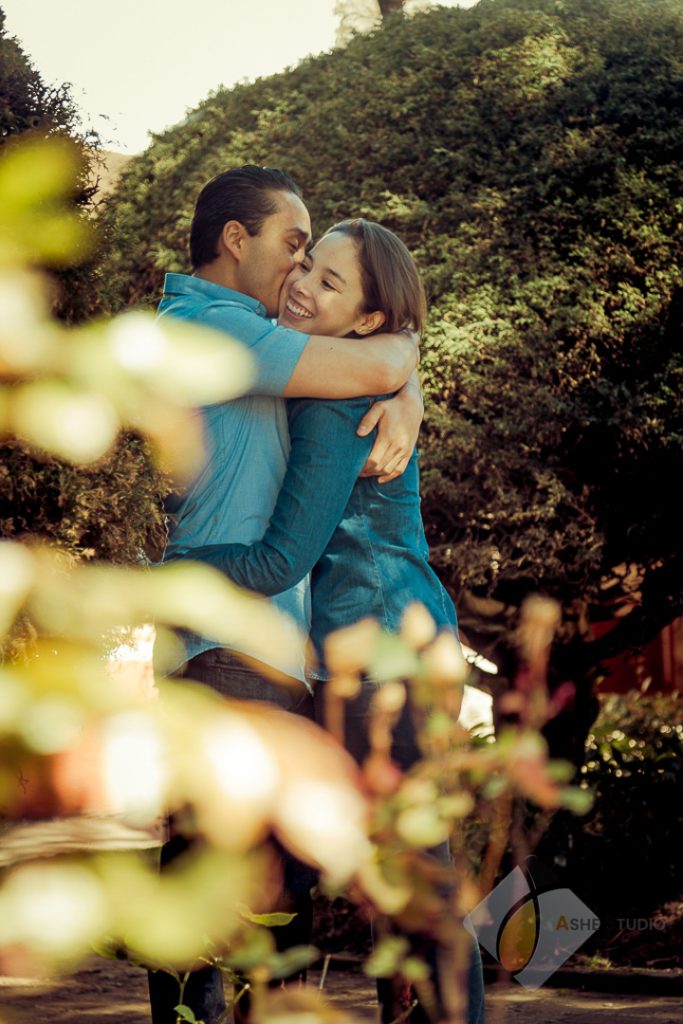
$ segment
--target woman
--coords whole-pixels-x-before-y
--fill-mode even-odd
[[[291,446],[287,472],[268,528],[262,540],[250,546],[239,544],[209,546],[193,550],[192,556],[217,566],[240,585],[269,596],[288,589],[311,571],[312,618],[311,637],[319,661],[312,677],[325,679],[324,640],[330,632],[353,623],[363,616],[374,616],[388,631],[397,631],[406,606],[413,601],[422,601],[439,628],[456,631],[457,621],[453,603],[428,562],[428,551],[420,511],[418,456],[415,451],[403,475],[382,485],[373,477],[359,478],[373,439],[356,435],[357,423],[377,398],[371,397],[342,400],[291,399],[287,404]],[[311,333],[363,338],[379,330],[422,329],[425,315],[424,292],[414,261],[401,241],[387,228],[359,219],[341,222],[330,229],[287,280],[281,301],[280,324]]]
[[[422,601],[439,628],[456,632],[457,620],[453,603],[428,563],[428,551],[420,510],[418,456],[415,451],[403,475],[385,484],[359,476],[372,446],[372,437],[358,437],[356,427],[376,397],[341,400],[291,399],[287,404],[291,446],[287,472],[268,528],[262,540],[249,546],[238,544],[210,546],[192,550],[192,557],[217,566],[240,585],[269,596],[288,589],[311,571],[312,639],[319,663],[312,676],[324,683],[326,676],[324,642],[327,634],[371,615],[387,630],[396,632],[408,603]],[[329,229],[287,281],[281,298],[280,323],[307,333],[364,338],[381,329],[394,332],[406,328],[421,332],[425,317],[425,296],[415,263],[401,240],[383,226],[360,219],[344,221]],[[345,728],[346,746],[361,764],[368,751],[365,719],[376,684],[366,680],[359,698],[347,704]],[[393,736],[392,756],[405,771],[421,757],[407,704]],[[478,966],[474,964],[469,1022],[482,1021]],[[323,684],[315,689],[316,715],[322,721]],[[392,1020],[395,1013],[388,1000],[383,1009],[383,1019]]]

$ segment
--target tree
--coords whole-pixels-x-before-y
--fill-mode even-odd
[[[76,467],[48,453],[30,448],[24,441],[4,435],[0,450],[0,485],[3,497],[0,519],[0,539],[16,539],[29,534],[51,540],[74,554],[106,557],[115,562],[136,562],[145,546],[158,550],[164,533],[160,496],[164,489],[163,476],[150,461],[145,443],[132,433],[123,434],[115,450],[93,466]],[[88,183],[89,169],[96,156],[96,137],[78,129],[78,113],[67,86],[48,87],[28,59],[17,40],[5,34],[5,15],[0,7],[0,149],[13,145],[21,138],[64,138],[78,157],[70,190],[70,208],[80,213],[82,221],[90,221],[93,186]],[[80,233],[81,245],[68,254],[35,252],[34,266],[51,272],[58,296],[54,309],[65,322],[80,321],[93,312],[97,290],[95,282],[96,255],[83,262],[91,232]]]
[[[11,136],[31,130],[49,133],[56,131],[74,132],[77,116],[77,111],[66,86],[47,87],[38,72],[33,68],[16,39],[6,34],[4,11],[0,7],[0,142],[4,142]]]
[[[334,11],[335,16],[339,19],[336,37],[336,46],[343,46],[347,44],[355,33],[363,33],[371,31],[380,24],[380,12],[376,0],[336,0]]]
[[[355,33],[367,33],[378,27],[382,20],[392,15],[419,13],[434,5],[434,0],[336,0],[334,13],[339,19],[336,41],[338,46],[346,45]]]
[[[402,12],[404,6],[405,0],[378,0],[379,7],[382,18],[385,18],[393,14],[398,14]]]
[[[156,297],[164,270],[186,270],[186,244],[194,197],[208,176],[232,165],[251,161],[285,167],[301,182],[318,228],[358,212],[397,229],[421,263],[432,309],[422,357],[428,408],[423,444],[423,505],[435,564],[456,598],[464,634],[510,676],[518,611],[526,594],[536,590],[559,599],[564,609],[563,635],[553,654],[553,680],[572,680],[578,689],[574,721],[557,728],[562,751],[577,756],[593,712],[590,689],[605,657],[647,641],[683,609],[679,518],[668,489],[681,461],[680,333],[683,296],[679,106],[682,88],[678,62],[683,36],[681,6],[673,0],[569,0],[560,7],[549,0],[491,0],[472,9],[436,9],[410,19],[389,18],[371,38],[358,36],[343,50],[305,61],[293,71],[214,94],[128,166],[110,209],[118,240],[105,268],[112,290],[102,298],[114,306]],[[619,623],[602,638],[592,639],[591,623],[601,619]]]
[[[293,958],[278,959],[273,937],[262,928],[269,915],[242,914],[241,908],[266,909],[279,890],[273,862],[262,843],[271,834],[340,885],[368,859],[369,806],[344,752],[310,722],[268,706],[232,707],[208,688],[168,683],[161,699],[152,699],[153,672],[123,674],[108,656],[112,636],[153,620],[160,634],[168,627],[206,630],[224,644],[255,643],[254,650],[291,652],[299,646],[277,609],[239,590],[209,568],[189,564],[150,569],[106,564],[82,565],[44,538],[42,543],[0,542],[0,641],[3,711],[0,722],[0,817],[3,839],[0,902],[3,922],[0,956],[22,972],[68,969],[93,950],[126,947],[140,963],[158,964],[175,974],[181,1004],[186,974],[196,959],[224,949],[249,951],[242,961],[248,970],[257,947],[256,999],[269,977],[290,972]],[[82,249],[83,223],[71,201],[71,184],[78,167],[75,150],[62,139],[25,139],[0,153],[0,294],[11,297],[0,335],[0,402],[5,430],[76,468],[110,447],[118,428],[127,426],[152,440],[156,455],[182,473],[203,454],[193,407],[242,395],[251,378],[251,358],[243,346],[191,325],[154,323],[151,316],[124,317],[69,329],[48,315],[44,278],[35,272],[36,257],[54,258],[56,233],[63,251]],[[202,839],[166,885],[149,850],[156,845],[148,830],[156,817],[182,805]],[[237,785],[234,802],[224,789],[225,763],[212,762],[212,750],[233,749],[241,744],[247,764],[265,766],[269,780],[257,798]],[[34,924],[46,890],[61,904],[64,923],[47,941]],[[150,374],[129,356],[161,343],[162,357]],[[313,778],[327,812],[322,833],[317,810],[300,792]],[[30,656],[16,650],[16,633],[28,619],[32,629]],[[301,968],[315,958],[316,950],[300,948],[294,955]],[[185,758],[179,738],[189,730],[193,738],[192,756]],[[274,819],[289,802],[298,809],[280,822]],[[286,765],[295,747],[299,753],[296,772]],[[163,930],[147,927],[168,914]]]
[[[92,130],[84,131],[79,124],[79,113],[67,83],[49,87],[32,64],[16,39],[6,34],[4,12],[0,6],[0,146],[16,139],[28,131],[39,137],[48,138],[57,135],[68,138],[80,151],[81,165],[73,183],[73,202],[87,217],[93,213],[93,200],[97,187],[93,180],[98,161],[99,136]],[[68,322],[82,321],[94,311],[96,260],[95,252],[86,262],[81,251],[75,255],[79,263],[70,267],[52,268],[55,288],[55,311],[60,318]]]
[[[1,954],[25,970],[73,964],[94,947],[124,945],[137,961],[162,967],[176,978],[179,1017],[195,1019],[183,1010],[187,972],[201,958],[220,965],[231,982],[244,971],[262,1020],[329,1020],[327,1008],[307,995],[279,1010],[266,996],[267,982],[307,967],[319,954],[310,945],[276,951],[276,938],[262,927],[281,924],[285,915],[268,913],[278,895],[281,873],[271,836],[338,890],[348,882],[378,909],[377,935],[387,935],[392,967],[380,944],[368,971],[416,978],[415,957],[426,956],[422,944],[409,942],[417,929],[447,963],[465,962],[469,939],[450,903],[450,891],[426,850],[444,839],[480,797],[483,814],[501,823],[496,805],[486,797],[492,779],[502,811],[516,795],[536,798],[543,808],[588,806],[588,794],[562,785],[567,773],[550,766],[536,729],[545,716],[543,693],[494,751],[487,745],[476,750],[458,719],[468,667],[453,633],[438,633],[424,607],[413,606],[395,637],[367,619],[330,637],[330,729],[337,743],[308,718],[264,703],[230,701],[188,680],[167,682],[152,700],[153,671],[122,678],[106,654],[111,634],[154,620],[163,651],[170,627],[199,630],[232,647],[247,645],[258,656],[293,658],[303,642],[274,606],[242,591],[209,567],[188,562],[156,568],[77,564],[53,544],[0,543],[0,649],[2,653],[3,712],[0,722],[3,870],[0,876]],[[186,480],[202,454],[202,432],[193,408],[243,395],[252,380],[252,356],[242,344],[194,325],[137,314],[69,330],[46,315],[41,279],[33,269],[36,255],[53,256],[55,230],[77,247],[83,225],[68,199],[75,154],[63,140],[29,140],[0,155],[0,294],[11,291],[16,300],[0,337],[0,403],[13,434],[76,465],[87,464],[110,447],[118,429],[126,425],[152,440],[156,455]],[[382,698],[370,701],[365,791],[354,760],[344,752],[340,681],[358,691],[370,671],[381,678],[389,666]],[[391,759],[389,738],[408,693],[390,674],[411,679],[414,700],[443,724],[435,736],[426,725],[415,751],[419,780],[403,777]],[[192,849],[161,883],[152,860],[125,853],[155,845],[144,828],[175,808]],[[543,670],[558,608],[537,598],[525,611],[528,663]],[[34,922],[46,888],[60,900],[67,923],[48,943]],[[21,618],[33,626],[31,656],[8,657]],[[466,972],[450,979],[443,1012],[456,1019]],[[259,786],[243,785],[243,766],[259,773]],[[495,843],[484,873],[493,874],[502,849]],[[95,813],[117,819],[73,822],[70,816]],[[25,818],[57,817],[56,821],[26,827]],[[397,945],[393,925],[410,934]],[[384,879],[381,863],[389,861],[392,875]]]

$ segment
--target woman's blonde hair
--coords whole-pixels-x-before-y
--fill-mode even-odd
[[[363,218],[355,218],[342,221],[328,229],[324,234],[341,233],[350,237],[356,242],[361,268],[361,281],[363,289],[365,312],[381,311],[385,317],[385,323],[378,329],[395,332],[407,327],[419,332],[423,330],[426,318],[426,303],[424,289],[415,262],[404,244],[392,231],[377,223],[368,221]]]

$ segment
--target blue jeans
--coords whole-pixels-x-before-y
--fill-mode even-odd
[[[181,675],[206,684],[226,698],[265,701],[289,712],[313,718],[312,698],[303,684],[283,686],[269,681],[226,648],[213,648],[198,655],[187,663]],[[312,927],[312,905],[310,890],[317,878],[315,871],[297,860],[282,847],[278,847],[282,865],[284,909],[296,915],[291,924],[273,929],[276,946],[280,950],[310,943]],[[193,1010],[196,1018],[207,1024],[215,1024],[226,1011],[222,972],[217,967],[207,966],[191,972],[185,986],[182,1002]],[[177,1017],[174,1008],[180,1001],[179,984],[172,975],[159,970],[148,972],[148,979],[152,1024],[176,1024]],[[194,839],[176,833],[161,849],[161,871],[165,870],[193,845]],[[239,1005],[247,1012],[246,1000],[242,999]]]
[[[318,684],[313,699],[304,688],[280,686],[263,677],[227,649],[215,648],[198,655],[186,665],[183,675],[208,685],[227,698],[266,701],[287,711],[323,722],[324,684]],[[315,883],[315,872],[282,849],[283,887],[288,910],[297,914],[290,925],[274,929],[273,933],[278,950],[311,943],[312,905],[310,890]],[[192,972],[185,985],[183,1002],[193,1010],[196,1018],[208,1024],[216,1024],[226,1009],[222,974],[218,968],[207,966]],[[369,750],[366,726],[368,710],[376,684],[365,681],[359,698],[346,702],[345,742],[352,756],[361,764]],[[175,1008],[179,1001],[179,986],[174,977],[162,971],[149,971],[149,986],[152,1024],[176,1024]],[[393,735],[392,755],[403,771],[412,766],[420,757],[412,716],[407,704]],[[474,944],[470,963],[467,1024],[484,1024],[482,968],[479,947]],[[192,845],[192,840],[175,834],[162,848],[160,868],[165,869]],[[378,995],[384,1023],[397,1017],[392,980],[378,982]],[[435,958],[436,945],[423,936],[407,936],[418,953],[433,965],[433,978],[438,997],[439,984]],[[409,1018],[410,1024],[421,1024],[429,1019],[418,1005]],[[447,844],[443,844],[432,853],[445,863],[451,862]],[[240,1005],[248,1013],[247,1005],[241,999]]]
[[[347,749],[358,763],[362,764],[370,751],[367,725],[372,699],[380,685],[372,680],[363,679],[358,697],[345,701],[344,718],[344,742]],[[407,699],[392,733],[391,758],[405,773],[423,757],[418,744],[414,710]],[[472,940],[468,979],[468,993],[467,1024],[485,1024],[483,971],[480,950],[477,943]],[[438,946],[436,941],[422,934],[405,935],[410,942],[411,952],[423,959],[430,966],[437,1006],[441,1010],[439,973],[437,963]],[[400,1015],[401,1008],[398,1004],[394,979],[378,979],[377,988],[383,1024],[387,1024]],[[325,719],[325,683],[319,681],[314,692],[315,720],[323,726]],[[448,841],[428,851],[439,862],[448,867],[452,863]],[[410,1024],[428,1024],[430,1018],[419,1004],[407,1019]]]

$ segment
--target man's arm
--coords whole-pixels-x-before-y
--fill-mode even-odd
[[[419,355],[416,335],[400,334],[381,334],[362,340],[311,335],[284,390],[285,397],[306,397],[336,399],[357,397],[376,394],[389,394],[401,388],[416,368]]]
[[[248,309],[232,303],[222,302],[203,308],[201,321],[225,332],[246,344],[255,359],[256,377],[250,389],[250,394],[295,397],[328,398],[354,398],[369,395],[391,394],[400,389],[414,371],[419,355],[419,337],[409,332],[376,335],[364,340],[307,335],[289,328],[275,325]],[[414,382],[376,411],[368,432],[379,422],[378,441],[366,473],[378,476],[383,483],[402,473],[412,452],[422,416],[422,406],[416,376]]]
[[[416,445],[424,413],[424,404],[418,376],[416,370],[395,397],[374,403],[359,425],[357,431],[360,436],[366,436],[377,426],[377,436],[373,447],[360,475],[364,477],[377,476],[380,484],[389,482],[402,474],[406,468]]]
[[[247,346],[254,358],[256,375],[249,392],[256,395],[321,398],[352,398],[393,393],[403,386],[417,365],[419,354],[419,337],[409,332],[378,334],[364,340],[311,335],[274,324],[249,309],[234,303],[217,302],[202,308],[200,322],[223,331]]]

